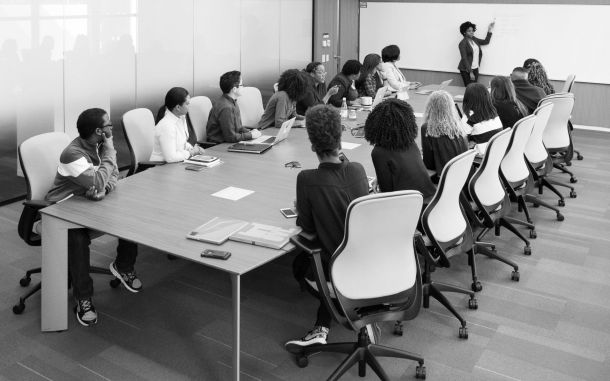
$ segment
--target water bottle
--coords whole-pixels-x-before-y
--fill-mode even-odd
[[[342,105],[340,111],[341,118],[347,118],[348,116],[348,111],[346,99],[344,96],[342,99]]]

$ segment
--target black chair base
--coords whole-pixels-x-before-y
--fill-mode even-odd
[[[25,294],[19,298],[19,302],[15,305],[14,305],[12,310],[14,314],[21,314],[25,309],[25,301],[31,296],[40,290],[41,290],[42,282],[40,282],[35,285]],[[31,274],[40,273],[42,268],[35,268],[27,271],[25,276],[20,280],[20,284],[22,287],[26,287],[30,284],[31,280]],[[114,277],[114,276],[108,268],[104,268],[93,266],[91,266],[89,271],[90,273],[110,275]],[[122,282],[116,277],[110,281],[109,284],[112,288],[117,288]],[[70,279],[67,286],[70,288]]]
[[[426,379],[426,371],[423,357],[417,354],[377,344],[371,344],[366,331],[366,327],[363,327],[358,334],[358,342],[322,344],[316,344],[302,348],[296,355],[296,359],[298,366],[302,368],[307,366],[309,361],[308,357],[314,354],[324,352],[344,353],[348,355],[329,377],[327,380],[332,381],[337,380],[349,370],[353,366],[358,362],[359,374],[360,377],[366,377],[366,364],[370,367],[381,380],[391,380],[375,357],[385,357],[400,358],[417,361],[418,365],[416,369],[416,378],[421,379]]]

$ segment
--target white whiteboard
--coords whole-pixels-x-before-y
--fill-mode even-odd
[[[510,4],[452,3],[388,3],[368,2],[367,7],[360,10],[360,60],[368,53],[380,53],[384,46],[395,44],[401,48],[401,59],[397,65],[402,68],[454,72],[458,72],[457,67],[460,59],[458,44],[462,37],[459,32],[459,25],[466,20],[476,24],[478,29],[475,35],[480,38],[485,38],[488,24],[495,18],[497,23],[490,44],[483,47],[483,58],[480,69],[481,74],[496,75],[508,75],[514,67],[521,66],[526,58],[535,57],[544,64],[550,79],[563,80],[570,74],[575,74],[579,82],[610,84],[610,5]]]

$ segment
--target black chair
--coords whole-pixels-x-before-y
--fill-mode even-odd
[[[67,134],[60,132],[51,132],[32,137],[21,143],[18,149],[20,163],[27,186],[27,196],[18,225],[19,236],[30,246],[40,246],[42,241],[40,221],[41,217],[39,211],[53,203],[44,200],[46,194],[53,184],[61,153],[71,140]],[[13,308],[13,313],[20,314],[25,310],[25,300],[41,289],[41,281],[30,289],[27,293],[20,297],[19,302]],[[27,271],[24,277],[20,279],[20,286],[27,287],[31,282],[31,274],[41,273],[41,268],[37,267]],[[108,268],[90,266],[90,273],[104,274],[113,276]],[[110,281],[111,287],[115,288],[121,283],[117,278]]]
[[[346,216],[345,235],[343,241],[332,257],[329,264],[330,279],[326,280],[319,247],[299,236],[291,238],[292,242],[313,257],[315,268],[315,287],[321,296],[322,300],[336,321],[345,327],[358,333],[358,342],[320,344],[288,349],[294,351],[299,367],[307,367],[309,355],[320,352],[344,353],[348,355],[327,380],[337,380],[354,365],[358,363],[360,377],[365,377],[367,363],[381,380],[390,379],[377,360],[378,356],[400,358],[417,361],[416,377],[425,379],[424,359],[419,355],[371,342],[371,335],[367,333],[367,326],[384,321],[409,320],[415,318],[420,310],[423,290],[419,270],[418,260],[413,247],[413,238],[423,201],[421,193],[414,191],[399,191],[369,195],[358,198],[349,205]]]

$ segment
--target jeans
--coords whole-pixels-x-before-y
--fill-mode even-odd
[[[478,81],[479,73],[478,67],[477,69],[473,69],[472,72],[474,75],[475,79],[473,80],[471,80],[469,72],[461,71],[460,72],[461,76],[463,80],[465,88],[468,84]]]
[[[73,289],[73,296],[78,299],[90,298],[93,294],[93,282],[89,274],[90,262],[90,250],[89,246],[91,242],[90,235],[90,230],[85,228],[68,230],[68,267]],[[117,269],[121,272],[128,272],[133,270],[137,255],[137,244],[120,239],[118,239],[117,254],[115,262]]]

